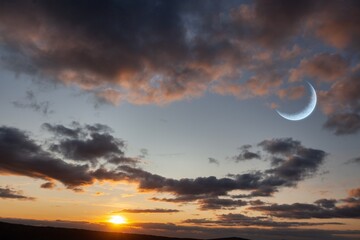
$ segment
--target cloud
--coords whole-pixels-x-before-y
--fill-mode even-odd
[[[341,2],[337,1],[330,1],[325,10],[327,11],[322,11],[322,13],[318,15],[317,21],[310,22],[315,30],[316,35],[330,45],[341,49],[348,48],[355,50],[359,49],[360,30],[356,26],[355,22],[359,21],[360,4],[356,1]]]
[[[114,212],[117,213],[176,213],[181,211],[176,209],[170,209],[156,208],[154,209],[123,209],[120,211]]]
[[[35,200],[35,198],[33,197],[24,196],[21,191],[17,191],[11,188],[7,187],[0,187],[0,198],[3,199],[10,199],[27,200]]]
[[[309,59],[305,59],[301,61],[299,67],[291,70],[290,81],[296,81],[303,80],[304,76],[309,76],[321,82],[326,82],[330,83],[340,79],[346,75],[349,69],[349,63],[344,57],[337,53],[320,53]]]
[[[353,163],[360,163],[360,157],[356,157],[358,158],[353,158],[348,160],[347,162],[346,160],[346,164]]]
[[[336,203],[337,203],[337,200],[333,199],[320,199],[314,202],[324,208],[334,208]]]
[[[50,109],[50,102],[48,101],[40,101],[40,102],[36,99],[35,94],[31,91],[27,91],[26,94],[25,100],[23,101],[14,101],[12,102],[15,107],[26,109],[27,108],[34,110],[34,111],[42,113],[44,115],[52,114],[54,111]]]
[[[237,162],[248,160],[256,159],[260,159],[262,157],[258,154],[260,153],[257,153],[249,151],[249,150],[251,147],[251,145],[245,145],[241,147],[240,146],[241,153],[236,156],[233,157],[233,159]]]
[[[48,182],[41,184],[41,186],[39,187],[46,189],[52,189],[56,187],[56,184],[53,182]]]
[[[126,144],[123,140],[114,137],[110,134],[112,129],[107,126],[99,124],[81,126],[78,122],[73,122],[71,129],[62,125],[52,125],[47,123],[43,124],[43,128],[54,134],[58,137],[57,142],[50,144],[50,150],[62,154],[65,158],[77,161],[81,161],[90,162],[96,165],[101,159],[105,159],[108,163],[119,164],[137,164],[138,159],[125,157],[124,153]]]
[[[341,223],[333,222],[314,223],[306,222],[301,222],[281,221],[277,221],[267,217],[257,216],[259,217],[251,217],[241,214],[237,214],[232,213],[228,214],[223,214],[218,216],[216,220],[204,219],[188,219],[183,222],[188,223],[200,225],[215,226],[248,226],[269,227],[273,227],[284,228],[304,226],[327,225],[341,225]]]
[[[315,174],[327,154],[323,151],[304,147],[300,142],[290,139],[279,139],[265,140],[258,144],[272,158],[280,156],[281,160],[265,171],[257,171],[239,174],[229,174],[228,177],[218,178],[214,176],[176,179],[168,178],[143,170],[138,166],[139,160],[125,156],[124,149],[124,143],[111,135],[109,127],[97,124],[91,125],[82,125],[73,122],[72,127],[46,124],[42,126],[56,137],[45,140],[50,147],[46,150],[26,133],[16,128],[0,127],[0,173],[25,176],[46,180],[41,188],[53,188],[56,180],[63,183],[66,187],[75,191],[80,191],[86,186],[91,185],[98,181],[125,181],[137,184],[139,191],[151,191],[159,193],[171,193],[174,198],[161,198],[155,197],[151,200],[179,203],[194,202],[202,209],[230,209],[246,205],[246,202],[235,198],[270,197],[282,187],[294,187],[299,182]],[[250,192],[249,194],[231,195],[235,190]],[[113,163],[114,157],[119,158],[119,162]],[[247,150],[251,146],[247,146],[242,149]],[[59,158],[59,154],[63,156],[65,158]]]
[[[359,94],[357,94],[360,89],[360,72],[358,69],[354,69],[354,71],[341,82],[335,82],[328,91],[325,91],[320,94],[320,98],[324,112],[329,116],[327,120],[324,125],[325,128],[333,131],[336,135],[353,134],[357,133],[360,128],[360,113]]]
[[[360,114],[356,113],[335,113],[337,114],[332,114],[327,120],[323,126],[327,129],[333,130],[335,133],[337,135],[354,134],[358,132],[360,128]]]
[[[246,205],[246,203],[235,199],[240,198],[267,197],[271,196],[282,187],[294,187],[299,182],[316,174],[326,155],[324,151],[305,147],[298,141],[288,138],[278,139],[264,140],[258,144],[267,156],[271,161],[272,168],[262,171],[258,171],[241,174],[229,174],[227,178],[205,177],[200,177],[193,179],[184,178],[179,180],[166,178],[146,172],[143,170],[125,167],[127,173],[134,172],[129,178],[139,180],[139,189],[146,191],[150,190],[160,192],[169,192],[174,194],[176,198],[153,198],[152,200],[178,203],[195,202],[200,206],[200,209],[213,209],[232,208]],[[240,190],[250,192],[247,194],[231,195],[231,191]],[[244,152],[251,147],[251,145],[246,145],[241,148]],[[234,199],[224,198],[218,198],[221,196],[230,196]]]
[[[202,210],[218,210],[220,209],[231,210],[247,205],[247,202],[242,200],[237,200],[221,198],[212,198],[208,197],[210,198],[204,198],[199,200],[198,203],[200,205],[199,209]]]
[[[208,160],[210,164],[214,164],[219,165],[220,163],[217,159],[209,157]]]
[[[61,182],[68,188],[75,190],[80,190],[82,186],[84,186],[93,184],[95,180],[104,180],[115,181],[125,180],[126,178],[121,172],[110,169],[106,170],[101,167],[92,170],[87,164],[75,164],[69,163],[59,158],[55,157],[53,153],[46,151],[24,132],[18,129],[9,127],[0,127],[0,174],[6,174],[19,175],[42,179],[48,181],[56,180]],[[43,186],[49,186],[48,184]]]
[[[320,102],[329,117],[324,127],[339,135],[355,133],[359,130],[357,95],[357,74],[352,74],[352,66],[358,62],[353,56],[359,49],[360,32],[355,24],[359,18],[360,6],[356,1],[341,2],[337,1],[304,1],[297,3],[280,0],[270,4],[265,1],[233,4],[218,2],[195,3],[188,1],[160,1],[155,3],[141,0],[135,1],[92,1],[89,5],[81,2],[75,4],[67,0],[50,4],[45,1],[29,2],[16,1],[3,3],[0,11],[1,47],[2,53],[0,65],[15,72],[35,75],[44,80],[77,87],[93,95],[98,102],[117,105],[123,102],[138,104],[168,104],[175,101],[199,97],[208,91],[223,95],[232,95],[240,99],[277,95],[283,98],[297,99],[303,95],[304,90],[301,86],[285,88],[284,83],[309,77],[323,84],[331,85],[331,89],[319,93]],[[39,102],[28,94],[31,99],[30,103],[14,102],[18,107],[29,107],[49,114],[48,102]],[[331,45],[332,49],[316,47],[309,50],[308,44],[322,47],[324,43]],[[97,20],[92,17],[96,8]]]
[[[321,199],[317,200],[314,204],[303,203],[283,204],[273,204],[265,206],[255,206],[249,207],[250,210],[254,210],[259,211],[270,216],[282,218],[299,219],[307,219],[316,218],[320,219],[341,218],[353,218],[355,219],[360,218],[360,189],[352,189],[349,194],[349,197],[341,200],[329,199]],[[337,205],[340,202],[345,202],[345,204]]]
[[[259,30],[260,30],[258,37],[261,42],[266,45],[278,45],[282,43],[287,39],[291,37],[296,34],[299,27],[305,18],[315,10],[316,4],[310,1],[303,1],[301,4],[292,2],[284,1],[278,1],[274,2],[270,5],[265,1],[257,1],[255,8],[256,15],[260,24]]]
[[[302,50],[299,46],[300,45],[294,44],[296,45],[293,45],[291,49],[289,49],[283,48],[280,53],[280,57],[283,59],[284,59],[288,60],[296,57],[299,56]]]
[[[203,10],[213,11],[217,6],[203,6],[208,4],[190,4],[186,1],[176,1],[171,4],[166,1],[155,3],[144,1],[109,1],[105,3],[101,1],[94,1],[89,4],[81,3],[74,4],[70,1],[49,3],[40,1],[36,3],[24,3],[20,1],[12,3],[3,3],[0,14],[0,19],[3,38],[2,44],[9,54],[2,58],[3,65],[16,71],[48,76],[54,80],[59,81],[66,85],[76,85],[86,91],[92,92],[99,99],[110,103],[117,104],[124,99],[135,104],[144,104],[153,103],[162,104],[186,98],[199,96],[206,89],[206,85],[219,68],[213,73],[209,66],[213,65],[214,56],[225,55],[220,59],[225,59],[229,56],[237,59],[230,49],[232,44],[224,39],[215,40],[205,45],[200,36],[189,43],[192,33],[197,32],[186,21],[188,15],[196,17],[200,15],[202,21],[211,20],[206,14],[202,14]],[[31,12],[29,17],[35,21],[29,21],[21,12]],[[95,10],[98,17],[96,21],[92,18]],[[108,49],[110,45],[112,50],[110,55]]]
[[[262,147],[265,151],[271,154],[290,154],[295,153],[296,150],[301,147],[300,142],[292,139],[293,138],[285,138],[283,139],[279,139],[265,140],[259,143],[258,145]]]
[[[277,94],[282,99],[286,98],[288,99],[295,100],[300,98],[305,95],[305,90],[304,86],[295,86],[297,87],[293,87],[286,89],[280,89]]]
[[[171,3],[162,1],[156,3],[139,0],[135,2],[131,1],[93,1],[89,4],[66,1],[49,3],[41,1],[37,3],[16,1],[2,4],[0,23],[4,53],[1,63],[5,67],[14,71],[40,75],[67,85],[75,85],[91,93],[101,101],[117,104],[123,101],[139,104],[162,104],[202,95],[213,83],[239,79],[243,69],[252,71],[254,66],[259,66],[269,62],[272,55],[271,50],[278,48],[291,40],[300,33],[300,29],[304,28],[328,42],[330,32],[323,30],[330,28],[345,11],[338,7],[333,7],[337,3],[323,5],[318,2],[304,1],[300,4],[286,1],[276,1],[270,5],[263,1],[256,1],[250,4],[240,3],[229,7],[228,3],[215,2],[195,3],[188,1],[175,1]],[[277,75],[280,69],[269,72],[264,70],[244,80],[245,84],[219,84],[215,89],[219,92],[241,96],[246,95],[263,96],[269,93],[269,88],[279,86],[282,81]],[[282,52],[282,59],[287,59],[297,55],[301,48],[295,45],[291,50]],[[356,19],[356,3],[348,2],[345,9],[352,9],[351,14],[345,14],[346,18]],[[356,37],[357,31],[351,20],[344,22]],[[95,8],[98,16],[96,22],[93,18]],[[308,24],[316,20],[320,24]],[[24,12],[31,13],[25,16]]]

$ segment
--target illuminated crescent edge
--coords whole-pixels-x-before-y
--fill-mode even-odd
[[[298,121],[304,119],[310,115],[314,110],[316,106],[317,102],[317,97],[316,92],[313,86],[308,82],[307,82],[310,88],[311,92],[311,96],[309,104],[301,111],[297,113],[291,114],[284,113],[277,110],[276,110],[279,115],[288,120],[294,121]]]

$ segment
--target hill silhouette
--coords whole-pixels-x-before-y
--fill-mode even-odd
[[[39,226],[31,226],[19,224],[0,222],[0,227],[1,239],[5,239],[38,240],[80,240],[78,239],[85,240],[198,240],[200,239],[186,238],[181,238],[167,237],[148,235],[123,233],[107,232],[88,230],[78,229],[62,228]],[[218,238],[213,240],[248,240],[241,238]]]

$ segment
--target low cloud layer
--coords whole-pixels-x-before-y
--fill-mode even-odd
[[[258,171],[239,174],[229,174],[228,177],[218,178],[214,176],[176,179],[168,178],[146,171],[140,167],[141,159],[125,156],[126,146],[124,141],[114,136],[111,129],[107,126],[99,124],[89,125],[82,125],[74,121],[70,126],[43,124],[43,129],[54,135],[49,139],[43,141],[47,143],[42,146],[27,133],[19,129],[4,126],[0,128],[0,173],[5,174],[18,175],[41,179],[45,181],[40,187],[50,189],[55,187],[56,182],[60,182],[68,188],[80,192],[85,186],[92,185],[98,181],[132,182],[137,184],[139,191],[153,191],[159,193],[171,193],[175,198],[162,198],[154,197],[152,200],[178,203],[185,202],[196,202],[201,210],[218,209],[232,209],[247,205],[247,202],[238,198],[268,197],[285,187],[295,187],[299,182],[316,174],[326,155],[324,151],[305,147],[300,142],[290,138],[265,140],[256,145],[261,149],[263,155],[272,160],[271,168],[263,171]],[[233,196],[232,192],[239,190],[246,193]],[[277,159],[275,164],[273,159]]]
[[[251,207],[248,209],[259,211],[267,215],[280,218],[295,219],[310,219],[315,218],[320,219],[343,218],[349,218],[360,219],[360,188],[356,188],[358,189],[353,189],[349,192],[349,196],[347,198],[338,200],[330,199],[320,199],[316,201],[312,204],[304,203],[282,204],[273,204],[265,206],[257,206]]]
[[[241,214],[235,214],[232,213],[228,214],[223,214],[218,216],[216,220],[206,219],[188,219],[183,222],[188,223],[200,225],[227,226],[247,226],[268,227],[272,227],[283,228],[305,226],[333,225],[342,225],[341,223],[335,222],[312,223],[306,222],[284,221],[277,221],[272,219],[268,217],[261,216],[257,217],[251,217]]]

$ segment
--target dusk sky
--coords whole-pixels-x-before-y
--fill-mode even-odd
[[[253,239],[360,239],[360,1],[293,1],[283,0],[261,1],[169,1],[61,0],[0,0],[0,221],[29,224],[139,233],[178,237],[210,238],[235,236]],[[276,110],[293,115],[308,106],[311,96],[310,83],[316,91],[317,103],[312,114],[300,121],[290,121],[280,116]],[[112,224],[109,219],[117,215],[125,219],[123,224]]]

